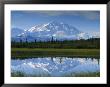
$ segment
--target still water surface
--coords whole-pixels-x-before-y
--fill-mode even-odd
[[[30,58],[21,60],[17,59],[12,59],[11,62],[11,72],[17,73],[15,72],[20,72],[24,73],[25,76],[50,76],[55,77],[59,76],[60,77],[71,74],[71,72],[73,76],[75,72],[76,73],[80,73],[93,72],[100,72],[100,62],[99,62],[100,60],[99,59],[91,58],[76,58],[60,57],[46,57],[40,58],[41,57],[37,58]]]

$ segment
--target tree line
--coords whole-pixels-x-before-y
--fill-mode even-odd
[[[89,49],[87,48],[92,49],[100,49],[100,38],[89,38],[91,39],[83,40],[85,39],[75,40],[69,40],[59,41],[55,40],[54,42],[53,38],[51,41],[38,41],[34,40],[33,42],[29,42],[26,38],[26,41],[25,42],[21,40],[19,42],[13,41],[11,41],[11,47],[14,48],[63,48],[67,49],[65,48],[71,49],[69,48],[78,49]]]

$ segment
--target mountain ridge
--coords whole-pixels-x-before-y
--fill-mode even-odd
[[[73,40],[84,39],[88,39],[92,37],[93,36],[91,36],[87,33],[83,32],[71,25],[67,24],[63,22],[52,21],[52,22],[47,23],[43,24],[39,24],[32,27],[31,28],[18,33],[18,31],[16,35],[13,35],[13,28],[11,32],[12,32],[12,36],[15,36],[11,38],[15,38],[13,39],[18,40],[22,39],[24,41],[25,39],[29,39],[27,40],[32,41],[36,39],[38,41],[48,41],[52,39],[53,38],[55,40]]]

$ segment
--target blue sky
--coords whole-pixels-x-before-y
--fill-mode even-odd
[[[12,28],[15,27],[23,29],[29,29],[34,26],[38,24],[40,24],[47,23],[51,21],[55,21],[67,23],[74,26],[75,27],[80,30],[84,32],[99,32],[100,30],[100,11],[12,11],[11,14],[11,26]]]

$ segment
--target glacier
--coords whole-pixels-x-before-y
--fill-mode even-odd
[[[42,41],[47,41],[51,40],[52,36],[54,38],[52,39],[63,40],[75,40],[84,39],[95,38],[99,38],[99,34],[97,33],[95,34],[94,32],[93,36],[80,30],[76,28],[72,25],[67,24],[63,22],[51,21],[51,22],[43,24],[39,24],[32,27],[30,29],[24,30],[20,31],[22,30],[15,28],[17,29],[13,28],[11,30],[12,40],[20,41],[20,39],[24,41],[27,39],[29,41],[35,41],[33,40]]]

